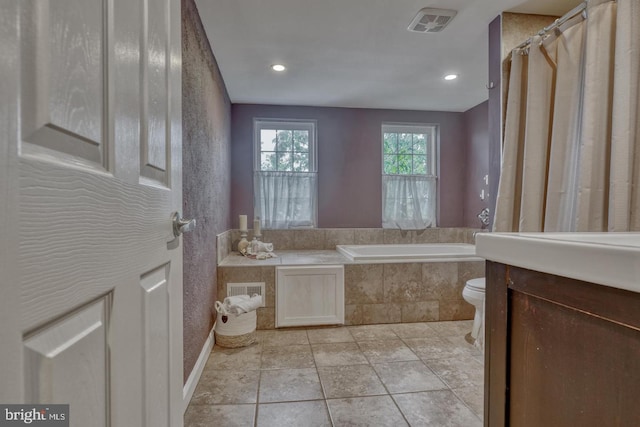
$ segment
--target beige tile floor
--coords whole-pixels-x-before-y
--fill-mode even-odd
[[[460,321],[258,331],[259,343],[240,349],[226,349],[216,346],[210,356],[185,416],[185,427],[310,426],[450,426],[473,427],[482,425],[483,397],[483,354],[465,341],[464,336],[471,329],[472,321]]]

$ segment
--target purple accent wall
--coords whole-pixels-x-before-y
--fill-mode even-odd
[[[466,142],[467,140],[465,167],[466,174],[465,181],[464,225],[468,227],[480,228],[482,225],[477,216],[484,208],[489,206],[489,199],[481,200],[480,195],[482,190],[489,194],[489,186],[484,184],[484,176],[489,173],[489,149],[488,120],[488,101],[486,101],[464,113],[464,118],[466,129]]]
[[[238,227],[237,214],[253,215],[253,184],[252,180],[253,118],[317,119],[318,147],[318,228],[372,227],[379,228],[382,222],[381,165],[382,161],[381,136],[381,126],[383,122],[430,123],[440,124],[439,212],[438,227],[464,226],[463,211],[465,179],[465,129],[463,113],[370,109],[234,104],[232,108],[232,186],[231,207],[233,227]]]
[[[217,290],[216,251],[216,235],[230,229],[231,133],[231,106],[226,88],[202,25],[194,0],[182,0],[182,70],[183,174],[183,215],[187,218],[197,218],[197,228],[183,236],[183,263],[184,375],[185,381],[191,372],[213,325],[212,313]]]
[[[501,35],[501,16],[497,16],[489,25],[489,81],[494,84],[494,88],[489,91],[488,118],[489,148],[489,190],[490,228],[493,224],[493,219],[495,211],[501,165],[502,113],[502,58]]]

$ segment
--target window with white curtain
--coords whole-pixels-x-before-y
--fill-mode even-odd
[[[436,226],[436,184],[437,180],[436,171],[436,151],[438,135],[438,125],[382,124],[382,139],[383,161],[382,169],[383,217],[383,228],[420,229]]]
[[[254,216],[260,219],[263,227],[269,229],[304,228],[315,227],[317,222],[317,200],[316,121],[254,119]]]

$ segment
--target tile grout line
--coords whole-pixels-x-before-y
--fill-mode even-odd
[[[315,355],[313,350],[313,346],[309,338],[308,329],[305,328],[305,333],[310,349],[311,356],[313,361],[313,365],[315,369],[316,376],[317,376],[321,391],[322,395],[322,400],[324,403],[325,409],[329,417],[329,421],[333,427],[333,423],[326,399],[326,394],[318,371],[318,367],[315,359]]]
[[[408,420],[406,416],[397,403],[393,396],[380,376],[373,366],[373,364],[363,351],[359,341],[357,341],[356,337],[352,335],[358,347],[363,354],[368,363],[371,368],[387,393],[386,395],[389,396],[394,405],[398,410],[403,419],[409,427],[411,425]],[[389,328],[389,329],[405,346],[406,344],[396,332]],[[380,341],[378,340],[367,340],[370,341]],[[407,346],[410,350],[413,354],[413,351]],[[357,396],[360,397],[366,397],[364,396]],[[389,361],[385,363],[390,363]]]
[[[465,406],[470,410],[472,414],[482,422],[484,421],[482,417],[473,410],[464,400],[463,398],[456,393],[455,389],[452,388],[451,391],[462,403]]]
[[[259,342],[260,348],[260,355],[259,374],[257,391],[256,400],[256,404],[254,414],[254,427],[257,427],[258,423],[259,410],[260,400],[260,388],[262,377],[262,357],[264,349],[264,345],[263,340],[264,334],[260,334],[260,338]]]

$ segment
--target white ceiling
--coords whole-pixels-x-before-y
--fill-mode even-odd
[[[503,11],[560,15],[572,9],[581,0],[425,0],[196,0],[200,15],[233,103],[245,103],[452,111],[464,111],[487,99],[488,51],[488,24]],[[425,6],[458,10],[458,14],[442,33],[420,34],[407,31],[407,27],[417,12]],[[281,74],[271,71],[270,64],[283,63],[289,68]],[[450,72],[461,75],[457,80],[446,82],[441,78]]]

